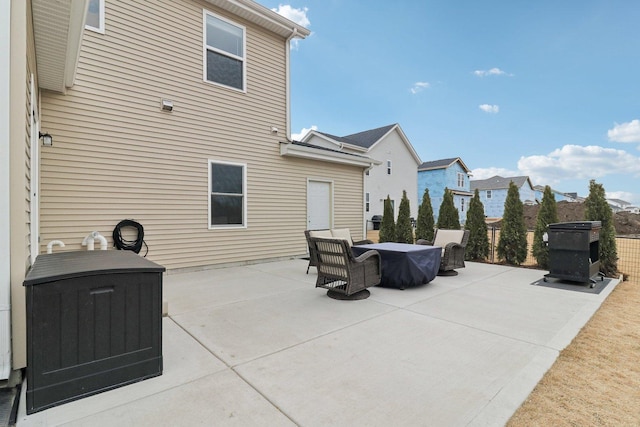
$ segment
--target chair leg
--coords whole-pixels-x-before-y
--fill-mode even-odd
[[[306,273],[307,275],[310,267],[310,262],[307,268]]]

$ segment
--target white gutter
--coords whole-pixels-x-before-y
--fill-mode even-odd
[[[371,168],[372,166],[381,164],[383,162],[364,156],[351,154],[311,147],[298,145],[297,144],[281,142],[280,145],[280,154],[283,156],[287,156],[328,162],[356,166],[367,168]]]
[[[83,0],[75,2],[72,6],[70,13],[69,26],[69,36],[67,41],[68,49],[66,53],[65,63],[64,84],[67,89],[74,85],[80,54],[80,49],[82,41],[86,16],[89,5],[89,1]]]
[[[10,299],[11,293],[10,223],[10,67],[10,43],[11,27],[10,23],[11,1],[0,1],[0,245],[2,249],[0,253],[0,325],[4,326],[0,332],[0,380],[8,379],[11,369],[11,320]]]

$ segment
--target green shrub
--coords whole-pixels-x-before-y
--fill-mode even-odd
[[[458,230],[460,229],[459,216],[458,210],[454,205],[452,192],[447,188],[445,188],[444,193],[443,200],[440,206],[437,224],[437,229],[453,229]]]
[[[526,259],[527,253],[527,229],[524,219],[523,204],[520,199],[518,187],[511,181],[509,185],[503,216],[503,226],[501,230],[497,249],[498,257],[505,260],[508,264],[519,265]]]
[[[398,217],[396,225],[396,241],[400,243],[407,243],[411,244],[414,242],[413,233],[413,228],[411,223],[410,214],[410,202],[406,195],[406,191],[403,189],[403,195],[399,206],[399,210]]]
[[[423,239],[429,241],[433,241],[434,237],[434,228],[435,224],[433,211],[428,188],[426,188],[423,195],[422,202],[419,207],[416,228],[416,239]]]
[[[395,242],[396,238],[396,228],[394,218],[393,209],[391,205],[391,201],[389,195],[384,202],[384,208],[383,217],[380,228],[379,233],[379,243],[388,242]]]
[[[476,188],[474,194],[470,201],[465,224],[465,229],[469,230],[469,238],[465,252],[465,260],[483,260],[487,258],[489,253],[489,242],[485,217],[484,208],[479,196],[479,192]]]
[[[540,267],[545,269],[549,269],[549,250],[548,246],[543,240],[544,234],[548,232],[548,226],[559,221],[558,217],[556,200],[549,186],[545,186],[543,196],[536,220],[536,225],[533,238],[532,253]]]
[[[585,216],[587,221],[601,221],[601,228],[599,236],[599,251],[600,271],[607,276],[615,276],[617,273],[617,250],[615,238],[616,234],[612,214],[611,208],[606,200],[605,191],[602,184],[597,184],[594,180],[590,180],[590,187],[589,195],[585,201]]]

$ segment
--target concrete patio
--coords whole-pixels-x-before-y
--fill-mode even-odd
[[[17,426],[160,426],[227,425],[294,426],[390,426],[500,426],[506,422],[557,358],[560,350],[567,346],[617,284],[614,279],[599,295],[530,285],[544,275],[544,271],[470,262],[456,277],[438,277],[428,285],[402,290],[373,287],[369,299],[357,301],[339,301],[328,298],[325,290],[315,288],[315,268],[306,276],[306,260],[291,260],[167,275],[164,279],[164,299],[169,303],[169,316],[163,319],[164,375],[26,416],[23,387]]]

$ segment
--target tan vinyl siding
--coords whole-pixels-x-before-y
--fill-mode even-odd
[[[31,172],[30,150],[31,132],[31,90],[38,90],[30,86],[31,73],[36,74],[35,52],[31,19],[30,3],[13,2],[11,21],[17,24],[12,26],[11,41],[11,122],[10,126],[11,166],[10,178],[11,182],[10,206],[11,216],[11,281],[12,369],[18,369],[26,366],[26,320],[25,297],[23,283],[26,272],[30,265],[31,250],[30,246]]]
[[[170,268],[179,268],[243,262],[305,254],[306,200],[307,177],[334,180],[335,226],[350,227],[355,237],[362,237],[362,168],[281,157],[279,144],[285,136],[271,134],[271,126],[286,130],[285,40],[251,23],[217,10],[204,2],[191,1],[115,2],[106,0],[105,34],[85,32],[75,86],[64,95],[43,92],[42,126],[54,136],[54,146],[41,149],[41,246],[54,239],[64,240],[67,250],[80,250],[82,238],[92,231],[100,231],[112,244],[111,232],[120,219],[135,219],[144,226],[149,258]],[[203,8],[246,27],[247,89],[245,93],[203,81]],[[208,160],[247,164],[247,229],[208,229]],[[162,97],[173,100],[174,112],[164,112],[159,108]]]

